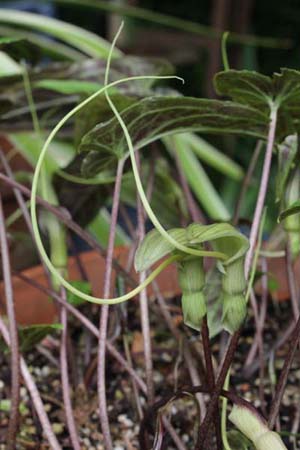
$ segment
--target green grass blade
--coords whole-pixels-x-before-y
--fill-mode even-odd
[[[24,12],[20,12],[16,10],[8,10],[0,9],[0,23],[4,23],[43,32],[61,40],[76,48],[90,57],[99,58],[106,58],[109,53],[110,44],[99,36],[91,32],[71,24],[55,19],[31,13]],[[120,56],[121,54],[118,50],[114,50],[114,56]]]
[[[108,244],[109,231],[110,227],[111,219],[109,212],[104,208],[102,208],[93,221],[89,224],[88,229],[90,232],[105,249]],[[116,229],[115,246],[122,246],[131,244],[131,240],[122,228],[118,225]]]
[[[39,34],[41,33],[32,32],[25,30],[16,30],[16,28],[12,26],[5,26],[1,25],[0,28],[0,35],[6,36],[3,42],[4,44],[6,39],[8,44],[11,38],[11,44],[15,43],[17,44],[19,40],[24,40],[42,50],[44,55],[46,54],[56,59],[62,60],[80,61],[86,58],[81,52],[69,46],[62,43],[46,37]]]
[[[226,221],[230,220],[230,215],[222,200],[209,179],[201,164],[189,146],[187,146],[181,135],[177,135],[170,138],[164,138],[164,142],[169,150],[176,151],[187,180],[193,192],[207,213],[213,220]]]
[[[244,172],[242,168],[235,162],[213,146],[205,140],[196,135],[197,134],[188,133],[182,135],[181,138],[187,142],[187,143],[193,151],[202,161],[223,174],[236,181],[240,181],[244,177]]]

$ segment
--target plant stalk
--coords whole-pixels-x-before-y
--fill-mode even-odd
[[[209,332],[207,320],[207,314],[203,319],[202,323],[201,332],[204,353],[206,368],[207,382],[211,393],[213,394],[215,387],[215,377],[212,360],[212,356],[209,337]],[[214,424],[216,435],[217,446],[217,450],[222,450],[222,441],[220,423],[220,412],[217,404],[216,412],[214,418]]]
[[[276,388],[271,405],[268,423],[270,429],[274,428],[279,411],[287,381],[288,376],[295,354],[297,350],[300,339],[300,316],[299,316],[290,340],[288,353],[287,354],[284,363]]]
[[[109,306],[104,304],[101,308],[100,322],[99,327],[98,362],[98,376],[97,380],[98,388],[99,414],[100,422],[103,435],[104,443],[106,450],[113,450],[113,445],[110,430],[107,411],[105,369],[105,360],[107,333]],[[111,286],[112,262],[113,257],[114,243],[117,221],[122,177],[124,165],[124,160],[120,160],[117,169],[115,186],[114,190],[111,217],[111,223],[106,260],[106,266],[104,278],[104,285],[103,298],[109,298]]]
[[[195,450],[202,450],[205,443],[212,419],[217,407],[220,395],[222,391],[226,378],[228,371],[229,370],[233,360],[240,336],[240,330],[237,330],[231,338],[219,375],[216,382],[215,388],[208,407],[206,415],[202,423],[199,428],[198,436],[196,445]]]
[[[78,434],[74,417],[72,405],[70,397],[70,387],[68,371],[67,341],[68,331],[67,309],[63,306],[61,306],[60,316],[61,320],[62,329],[61,333],[60,350],[60,361],[61,375],[62,389],[63,399],[65,410],[65,416],[72,446],[74,450],[80,450],[81,448]],[[62,299],[66,302],[66,291],[62,287],[61,292]]]
[[[151,336],[150,323],[147,292],[145,288],[144,290],[140,292],[139,298],[141,319],[141,324],[143,337],[143,341],[145,365],[146,376],[147,394],[148,402],[150,405],[154,403],[154,391],[153,372],[152,353]],[[138,232],[138,240],[140,244],[145,236],[145,221],[144,210],[140,199],[137,193],[137,210]],[[146,272],[144,271],[139,274],[139,284],[143,283],[146,278]],[[139,170],[141,169],[140,164],[140,160],[138,152],[136,152],[136,157],[137,165]]]
[[[11,359],[10,363],[11,371],[11,405],[8,428],[7,439],[7,450],[13,450],[16,448],[16,439],[18,428],[20,394],[20,361],[19,346],[18,333],[15,313],[10,261],[8,245],[5,227],[5,222],[3,208],[2,197],[0,193],[0,244],[2,264],[3,275],[6,304],[6,311],[8,318],[9,334],[11,346]]]
[[[249,275],[255,250],[255,247],[258,235],[265,201],[269,178],[271,164],[273,147],[274,145],[276,129],[277,119],[278,105],[272,104],[271,106],[269,130],[268,135],[266,151],[263,168],[259,191],[252,225],[249,239],[250,243],[250,247],[248,252],[246,256],[245,265],[245,273],[247,279]]]

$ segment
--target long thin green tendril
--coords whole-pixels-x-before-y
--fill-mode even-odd
[[[221,424],[222,444],[223,442],[224,450],[232,450],[231,446],[229,444],[227,434],[227,428],[226,424],[227,420],[227,409],[228,399],[225,397],[223,397],[222,402]],[[225,379],[224,388],[226,390],[228,390],[230,381],[230,368]]]
[[[127,77],[123,79],[115,81],[102,88],[78,105],[67,114],[64,117],[53,129],[45,142],[38,159],[33,178],[31,196],[31,215],[32,225],[37,247],[45,263],[52,275],[56,277],[63,286],[70,291],[84,300],[99,304],[117,304],[128,300],[134,297],[154,280],[161,271],[174,261],[177,261],[182,258],[178,256],[172,256],[166,260],[152,272],[144,282],[136,288],[127,294],[122,296],[110,299],[104,299],[85,294],[70,284],[59,272],[52,263],[45,250],[41,237],[38,224],[36,200],[39,177],[42,170],[42,166],[45,156],[50,145],[55,136],[68,120],[100,94],[104,93],[109,88],[128,81],[148,79],[167,79],[174,78],[179,79],[179,77],[173,76],[137,76],[133,77]]]
[[[33,178],[31,196],[31,215],[32,225],[37,247],[45,263],[49,270],[65,288],[81,298],[88,301],[99,304],[117,304],[131,299],[151,283],[160,272],[172,262],[180,260],[183,256],[172,256],[159,265],[148,277],[142,284],[127,294],[122,296],[110,299],[105,299],[92,296],[82,292],[70,284],[59,272],[54,266],[46,253],[41,237],[38,224],[37,217],[36,198],[39,178],[45,156],[52,141],[60,130],[68,120],[93,100],[100,95],[107,92],[109,88],[113,87],[125,82],[137,80],[154,79],[177,79],[183,81],[180,77],[174,76],[135,76],[128,77],[109,83],[79,104],[63,117],[59,123],[52,130],[44,144],[37,162]],[[129,149],[135,178],[140,196],[145,209],[154,225],[167,240],[176,248],[186,253],[199,256],[210,256],[222,259],[227,257],[221,253],[215,252],[199,251],[182,245],[172,238],[162,226],[153,212],[148,202],[142,186],[134,156],[133,146],[127,128],[115,107],[112,103],[109,97],[106,97],[124,132]],[[121,31],[122,25],[112,44],[108,59],[105,80],[107,82],[111,58],[115,43]]]
[[[135,157],[133,145],[128,129],[116,107],[109,96],[107,89],[105,95],[108,102],[123,131],[129,151],[134,176],[136,185],[141,201],[149,218],[154,226],[166,240],[170,243],[177,249],[185,253],[197,256],[209,256],[221,259],[226,259],[226,255],[220,252],[213,252],[197,250],[179,243],[166,231],[157,218],[149,203],[142,185]],[[105,73],[105,86],[107,86],[110,66],[111,56],[114,46],[122,30],[123,24],[122,23],[113,41],[108,60]]]
[[[223,60],[224,71],[228,71],[230,68],[228,59],[227,46],[227,42],[229,34],[229,32],[227,31],[225,32],[224,32],[222,36],[221,47],[222,60]]]

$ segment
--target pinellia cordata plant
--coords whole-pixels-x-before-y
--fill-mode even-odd
[[[199,429],[197,449],[204,445],[233,356],[238,342],[240,329],[246,315],[245,289],[252,263],[262,215],[274,147],[287,137],[296,133],[299,127],[300,72],[283,68],[281,73],[268,77],[254,72],[229,70],[217,74],[215,80],[216,90],[220,95],[230,97],[231,101],[188,98],[179,96],[155,95],[138,100],[119,111],[109,95],[109,90],[123,83],[137,80],[171,78],[160,76],[143,76],[129,77],[108,83],[111,54],[114,47],[113,43],[108,60],[104,86],[69,112],[51,132],[43,147],[38,160],[33,179],[31,201],[31,211],[32,223],[38,249],[46,265],[59,284],[84,300],[103,305],[110,305],[127,301],[143,290],[170,263],[177,262],[179,284],[182,289],[182,307],[185,324],[199,331],[206,324],[207,306],[205,295],[206,275],[203,268],[203,257],[214,258],[221,275],[222,327],[233,335],[217,380],[213,380],[210,386],[211,400],[207,413]],[[138,248],[135,259],[135,269],[142,271],[147,270],[162,258],[167,257],[137,288],[128,293],[112,299],[95,297],[82,292],[67,281],[61,272],[56,269],[44,248],[37,221],[36,200],[39,179],[44,159],[51,142],[67,121],[101,94],[105,95],[115,117],[97,125],[84,135],[79,146],[81,166],[79,176],[95,177],[104,169],[113,170],[121,166],[129,155],[140,199],[155,229],[146,236]],[[227,222],[208,225],[194,223],[185,228],[166,230],[153,212],[143,188],[135,157],[135,152],[150,143],[167,135],[193,131],[207,133],[249,135],[267,142],[260,189],[249,240]],[[240,411],[239,404],[232,409],[231,420],[251,440],[258,450],[270,447],[284,449],[284,443],[260,420],[256,420],[254,412]],[[279,197],[287,208],[297,196],[299,175],[293,157],[284,158],[285,175],[284,188],[279,191]],[[209,366],[209,353],[206,347],[206,360]],[[285,154],[279,149],[279,153],[282,162]],[[295,230],[287,227],[288,234]],[[297,155],[298,148],[290,153]],[[245,420],[239,421],[242,416],[247,416]]]
[[[155,229],[149,232],[138,249],[135,256],[135,267],[137,271],[147,270],[156,262],[167,255],[178,255],[179,260],[177,261],[179,282],[182,290],[182,308],[185,323],[196,330],[200,330],[202,320],[207,313],[207,308],[204,291],[205,285],[205,275],[203,267],[203,257],[208,256],[214,256],[218,261],[218,266],[222,275],[222,289],[220,294],[223,306],[222,322],[224,329],[232,333],[240,328],[246,315],[246,307],[245,292],[246,282],[244,272],[244,263],[245,255],[248,249],[248,239],[228,224],[203,225],[194,223],[185,228],[169,230],[169,234],[179,243],[191,248],[202,249],[205,244],[210,244],[214,252],[204,251],[202,256],[193,256],[179,250],[170,243]]]

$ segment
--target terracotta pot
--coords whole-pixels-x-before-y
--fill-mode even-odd
[[[23,325],[52,323],[56,318],[56,308],[54,302],[47,296],[40,291],[14,275],[13,279],[14,299],[17,322]],[[92,286],[94,295],[101,297],[103,293],[103,278],[105,267],[105,261],[99,254],[93,251],[80,254],[81,261],[87,273],[90,282]],[[166,268],[156,279],[165,298],[170,298],[181,293],[177,281],[177,272],[175,266],[171,265]],[[42,266],[37,266],[20,272],[25,276],[34,280],[44,286],[47,286],[47,281]],[[128,247],[120,247],[115,249],[114,256],[124,268],[126,264],[129,250]],[[74,257],[70,257],[68,267],[70,280],[77,280],[81,279],[77,264]],[[5,314],[5,305],[4,288],[3,281],[0,285],[0,313]],[[149,285],[148,292],[150,299],[154,297],[153,289]],[[132,277],[137,279],[137,274],[132,270]],[[112,276],[115,277],[115,272]]]

